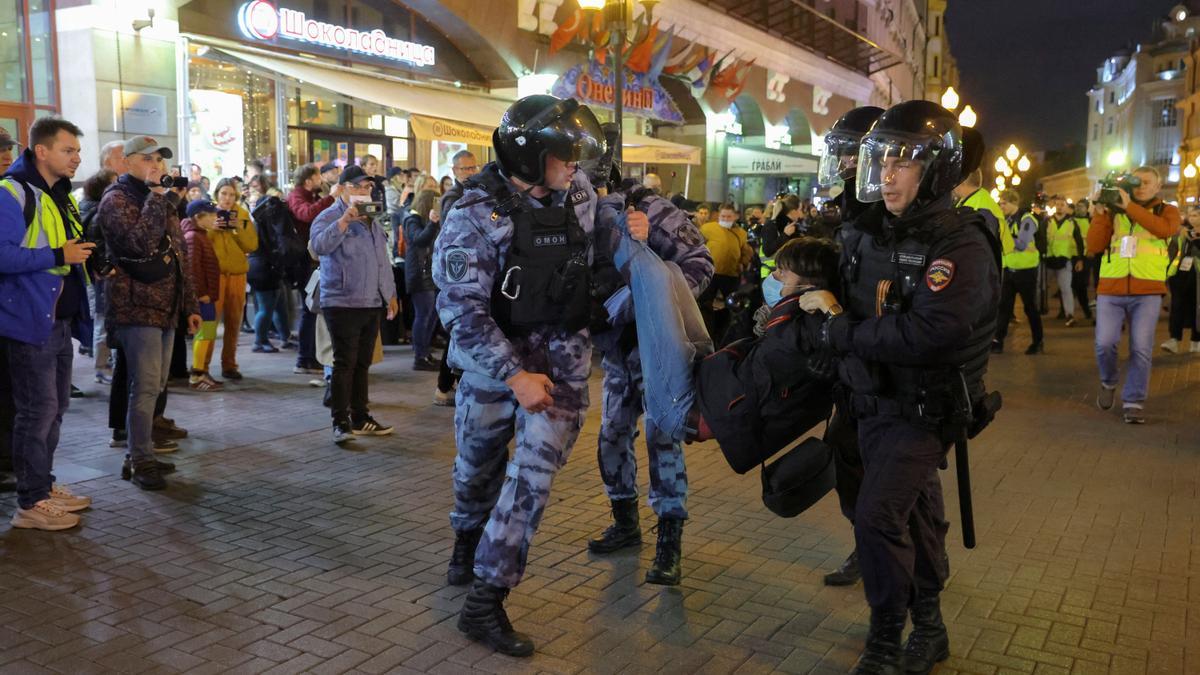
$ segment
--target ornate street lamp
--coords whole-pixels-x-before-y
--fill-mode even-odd
[[[968,104],[962,111],[959,116],[960,124],[964,127],[974,127],[977,122],[977,115],[971,106]]]
[[[1006,151],[1005,155],[1010,162],[1016,162],[1020,155],[1020,151],[1015,144],[1010,144]]]
[[[1026,172],[1030,169],[1031,163],[1029,159],[1026,155],[1023,155],[1017,163],[1017,170],[1021,172]]]
[[[941,98],[941,105],[948,110],[953,111],[957,108],[960,102],[959,94],[955,90],[953,86],[949,86],[943,94]]]

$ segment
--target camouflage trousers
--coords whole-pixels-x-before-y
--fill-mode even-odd
[[[605,352],[602,361],[603,372],[602,417],[597,454],[600,473],[609,499],[630,499],[638,496],[635,442],[638,435],[638,422],[644,413],[642,369],[639,351],[636,347],[628,355],[620,348]],[[687,519],[686,502],[688,487],[682,444],[672,440],[668,434],[658,430],[650,419],[646,418],[645,422],[650,481],[649,504],[659,517]]]
[[[540,524],[555,475],[564,466],[581,429],[588,401],[587,381],[556,381],[552,394],[556,404],[537,415],[521,408],[511,390],[504,383],[469,371],[462,376],[456,395],[455,428],[457,451],[453,472],[455,505],[450,520],[455,532],[485,528],[475,555],[474,575],[494,586],[508,588],[518,585],[524,573],[530,544]],[[515,438],[516,443],[510,458],[507,445]]]

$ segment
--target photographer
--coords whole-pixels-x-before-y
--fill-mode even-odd
[[[337,187],[339,196],[334,204],[319,214],[312,224],[310,244],[312,250],[320,259],[320,305],[332,340],[334,361],[331,388],[331,406],[334,442],[341,445],[359,435],[383,435],[392,433],[392,427],[378,422],[368,414],[368,371],[379,334],[382,307],[386,307],[389,320],[396,315],[398,306],[385,233],[373,220],[377,214],[361,213],[356,206],[369,202],[373,182],[361,167],[351,165],[342,171]]]
[[[258,235],[247,211],[238,201],[240,192],[235,178],[225,178],[218,182],[215,190],[217,199],[217,226],[208,236],[211,241],[220,265],[220,296],[214,299],[217,313],[224,325],[221,359],[222,376],[235,382],[242,379],[236,360],[237,344],[246,301],[246,276],[249,269],[248,254],[258,249]],[[193,369],[207,373],[212,356],[213,345],[210,341],[204,354],[195,354]]]
[[[156,402],[166,385],[176,329],[180,314],[186,315],[189,333],[199,329],[200,319],[196,298],[189,279],[184,273],[183,242],[173,204],[168,199],[162,183],[164,160],[173,154],[150,136],[138,136],[125,143],[128,171],[104,194],[96,215],[117,273],[108,280],[109,303],[107,316],[110,338],[120,350],[127,366],[128,405],[126,429],[134,483],[144,490],[158,490],[166,487],[161,467],[154,457],[152,436]]]
[[[1102,181],[1103,189],[1094,198],[1092,224],[1087,237],[1087,254],[1103,253],[1100,262],[1100,279],[1097,291],[1095,348],[1102,384],[1096,403],[1103,411],[1113,408],[1119,378],[1118,347],[1123,327],[1128,323],[1131,357],[1122,397],[1125,424],[1145,424],[1143,409],[1149,386],[1154,333],[1166,286],[1169,261],[1168,240],[1177,234],[1182,220],[1179,210],[1158,197],[1162,179],[1154,167],[1142,166],[1129,175]]]
[[[1192,206],[1188,209],[1187,217],[1179,234],[1169,244],[1170,263],[1168,284],[1171,298],[1169,325],[1169,339],[1160,346],[1166,351],[1175,354],[1185,351],[1200,354],[1200,326],[1197,322],[1197,293],[1200,282],[1200,268],[1195,264],[1200,256],[1200,208]],[[1185,327],[1190,329],[1190,348],[1181,348]]]
[[[63,531],[80,523],[72,512],[88,508],[91,500],[54,483],[53,462],[64,414],[68,408],[73,356],[72,336],[90,340],[91,329],[86,290],[89,283],[83,266],[95,245],[82,239],[82,227],[71,191],[71,180],[80,163],[80,130],[73,124],[57,117],[42,117],[31,126],[28,146],[0,182],[0,312],[0,367],[4,372],[5,398],[11,397],[13,417],[11,430],[12,462],[16,477],[17,509],[11,521],[13,527]]]

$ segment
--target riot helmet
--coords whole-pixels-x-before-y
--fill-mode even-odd
[[[964,177],[964,149],[962,128],[953,113],[931,101],[915,100],[898,104],[883,113],[867,135],[861,141],[857,171],[857,199],[865,204],[884,200],[885,186],[892,183],[903,171],[919,171],[919,185],[913,204],[926,203],[949,193]]]
[[[607,186],[610,192],[614,191],[621,180],[621,170],[620,161],[613,156],[620,141],[621,131],[618,124],[611,122],[600,124],[603,137],[603,152],[595,158],[588,158],[580,159],[578,163],[578,170],[583,171],[589,178],[592,185],[597,188]]]
[[[531,95],[518,100],[506,111],[493,135],[493,144],[500,173],[508,179],[516,178],[530,185],[542,185],[545,180],[545,162],[551,156],[565,162],[574,162],[597,158],[604,153],[604,136],[599,123],[591,110],[574,99],[562,99],[547,95]]]
[[[818,173],[818,183],[826,187],[841,181],[847,181],[855,178],[855,165],[858,155],[860,141],[885,110],[874,106],[862,106],[848,112],[838,119],[824,139],[824,152],[819,164]]]

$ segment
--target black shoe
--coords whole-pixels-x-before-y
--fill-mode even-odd
[[[456,531],[451,560],[448,567],[447,576],[448,584],[455,586],[466,585],[474,580],[473,568],[475,553],[483,531],[482,527],[474,530]]]
[[[1039,340],[1034,342],[1026,349],[1025,354],[1028,355],[1034,355],[1040,353],[1044,353],[1044,346],[1043,341]]]
[[[121,470],[121,479],[127,481],[131,479],[132,475],[132,467],[130,455],[126,454]],[[157,460],[155,460],[161,474],[166,474],[173,473],[176,468],[173,463]]]
[[[646,583],[673,586],[679,584],[681,575],[681,543],[683,520],[676,518],[660,518],[656,527],[657,533],[656,555],[652,567],[647,573],[645,579]]]
[[[85,398],[85,393],[74,385],[72,384],[70,387],[70,391],[69,398]]]
[[[243,375],[236,369],[222,369],[222,376],[229,380],[236,381],[240,381],[244,379]]]
[[[393,427],[379,422],[368,415],[362,419],[352,423],[351,430],[354,435],[364,435],[377,436],[388,435],[393,432]]]
[[[931,672],[936,663],[943,661],[949,657],[948,634],[941,615],[939,597],[933,596],[918,596],[910,608],[913,628],[904,647],[902,665],[904,672],[926,674]]]
[[[148,461],[143,461],[133,464],[132,471],[131,482],[135,485],[144,490],[154,491],[165,489],[167,484],[158,465],[157,459]]]
[[[905,613],[894,615],[888,614],[872,609],[868,636],[864,650],[851,672],[854,675],[897,675],[901,672],[901,661],[902,655],[901,638],[907,617]]]
[[[420,371],[435,372],[440,371],[440,363],[428,356],[420,359],[414,359],[413,366],[413,370]]]
[[[990,349],[991,353],[996,354],[1003,353],[1003,342],[999,340],[993,340]]]
[[[334,422],[332,434],[334,443],[340,445],[350,441],[354,440],[354,435],[348,421],[342,421],[340,422]]]
[[[625,548],[638,546],[642,543],[637,498],[611,500],[611,511],[613,518],[613,524],[606,529],[599,538],[590,540],[587,547],[591,552],[601,554],[609,553]]]
[[[481,580],[476,579],[472,585],[459,616],[458,629],[473,640],[480,642],[503,654],[518,657],[527,657],[533,654],[534,646],[530,638],[514,630],[503,607],[503,603],[510,589],[493,587]]]
[[[848,586],[857,583],[861,578],[861,571],[858,562],[856,550],[851,552],[844,562],[836,570],[825,575],[823,579],[825,585],[830,586]]]

